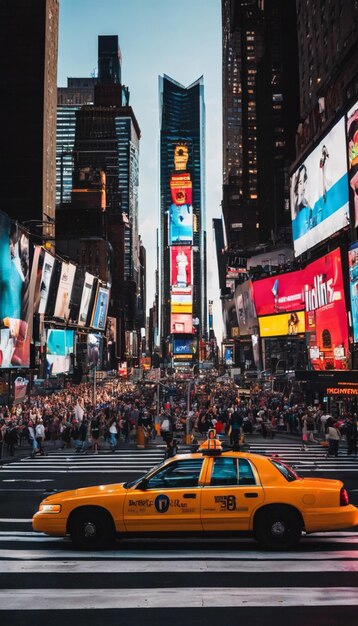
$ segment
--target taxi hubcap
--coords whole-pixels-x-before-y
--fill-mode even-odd
[[[86,538],[91,538],[95,536],[96,534],[96,527],[94,523],[92,522],[85,522],[84,527],[84,534]]]
[[[280,521],[277,521],[272,525],[271,530],[272,534],[277,537],[280,537],[284,535],[286,531],[286,528],[284,523]]]

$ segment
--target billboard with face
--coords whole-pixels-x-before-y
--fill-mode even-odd
[[[99,286],[92,320],[92,327],[98,329],[103,330],[105,329],[109,300],[109,289]]]
[[[188,289],[191,294],[192,274],[191,246],[171,246],[171,284],[173,293],[188,293]]]
[[[350,288],[351,306],[351,310],[353,333],[353,338],[355,343],[358,343],[358,242],[355,242],[350,248],[348,255],[349,255],[349,282]]]
[[[348,151],[349,183],[353,192],[354,212],[355,226],[358,227],[358,101],[347,113],[347,139]]]
[[[0,368],[18,368],[30,366],[30,345],[33,310],[33,299],[30,295],[30,249],[28,235],[15,224],[11,224],[8,216],[0,211]]]
[[[349,224],[349,213],[348,180],[346,150],[346,138],[344,117],[337,123],[293,174],[290,185],[292,230],[295,256],[298,256],[340,230]]]
[[[55,262],[55,258],[47,252],[41,249],[39,254],[37,270],[38,284],[35,289],[35,312],[41,314],[45,314],[49,295],[53,270]]]
[[[92,293],[94,282],[94,276],[86,272],[85,277],[82,294],[80,308],[79,313],[78,326],[87,326],[87,319],[89,316]]]
[[[74,264],[62,262],[62,266],[55,305],[54,313],[54,317],[67,320],[69,316],[71,295],[76,269]]]
[[[187,204],[177,205],[173,204],[170,206],[169,217],[169,241],[170,245],[180,244],[181,243],[192,244],[193,236],[193,209],[191,205]]]
[[[260,337],[272,337],[286,335],[295,335],[305,332],[305,315],[303,311],[294,312],[263,317],[259,319]]]
[[[69,372],[71,368],[71,355],[74,351],[74,331],[70,330],[54,329],[49,329],[47,332],[47,352],[46,356],[47,366],[47,371],[48,375],[52,375]]]
[[[251,335],[258,324],[253,296],[252,280],[248,280],[238,286],[235,291],[235,302],[238,325],[240,331],[240,335]]]
[[[193,331],[192,314],[181,314],[171,313],[171,333],[180,333],[191,334]]]

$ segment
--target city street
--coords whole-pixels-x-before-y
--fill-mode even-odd
[[[354,531],[318,533],[303,537],[299,549],[287,552],[261,552],[252,538],[244,537],[237,538],[137,539],[118,540],[114,550],[91,553],[74,550],[69,539],[53,538],[32,532],[31,518],[41,500],[51,491],[72,489],[76,487],[132,480],[163,459],[164,445],[159,441],[143,451],[128,447],[111,453],[105,449],[97,455],[76,455],[73,449],[52,451],[45,457],[34,459],[23,457],[4,464],[0,472],[0,603],[13,624],[20,625],[38,620],[43,623],[62,624],[64,619],[70,624],[85,625],[95,608],[96,622],[106,625],[120,618],[120,624],[148,624],[148,608],[151,624],[180,624],[185,620],[191,624],[215,624],[219,618],[233,623],[241,619],[250,624],[335,624],[346,618],[353,623],[357,608],[358,533]],[[351,502],[358,505],[358,460],[347,459],[343,446],[339,459],[327,459],[321,446],[313,444],[310,450],[302,453],[299,440],[282,435],[269,442],[256,434],[247,438],[250,451],[276,455],[293,465],[302,476],[319,476],[343,480],[349,492]]]

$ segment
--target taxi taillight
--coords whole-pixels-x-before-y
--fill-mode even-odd
[[[340,506],[347,506],[349,503],[349,497],[347,492],[345,488],[343,486],[340,491]]]

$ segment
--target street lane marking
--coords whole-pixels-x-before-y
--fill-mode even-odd
[[[22,518],[0,518],[0,523],[31,523],[33,519],[29,518],[30,519]]]

